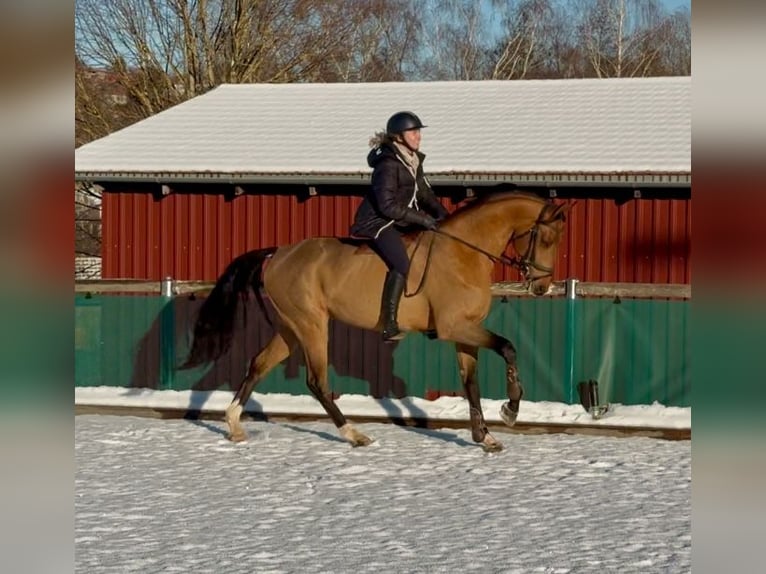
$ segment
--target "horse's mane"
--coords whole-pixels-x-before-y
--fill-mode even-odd
[[[511,190],[509,191],[500,191],[492,192],[482,195],[475,199],[463,205],[452,213],[450,218],[470,213],[488,204],[503,202],[512,199],[525,199],[532,200],[542,205],[550,202],[532,192],[523,190]]]

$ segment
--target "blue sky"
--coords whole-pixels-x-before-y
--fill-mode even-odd
[[[691,0],[662,0],[662,2],[666,7],[669,11],[673,11],[679,7],[683,7],[690,8],[691,6]]]

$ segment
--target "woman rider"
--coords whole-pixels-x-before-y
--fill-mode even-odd
[[[405,335],[399,329],[397,319],[399,303],[404,289],[409,268],[409,260],[401,234],[403,229],[415,225],[432,231],[449,213],[437,199],[423,172],[424,154],[419,151],[421,136],[420,131],[424,126],[418,116],[411,112],[403,111],[390,116],[385,131],[375,134],[371,141],[372,148],[367,157],[368,165],[373,168],[370,190],[357,211],[350,231],[353,235],[372,239],[373,246],[388,267],[382,294],[381,313],[383,321],[382,335],[385,342],[400,339]]]

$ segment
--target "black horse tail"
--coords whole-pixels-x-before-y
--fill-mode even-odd
[[[245,299],[249,290],[253,290],[259,305],[268,321],[265,304],[261,294],[263,265],[277,250],[276,246],[248,252],[235,258],[227,267],[201,306],[194,328],[192,345],[188,357],[178,369],[189,369],[215,360],[227,352],[230,347],[236,314],[240,300]]]

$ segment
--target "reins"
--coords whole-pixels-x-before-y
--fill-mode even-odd
[[[462,244],[469,248],[478,252],[484,255],[494,262],[503,264],[508,266],[519,267],[520,263],[518,259],[508,257],[503,254],[497,256],[461,238],[440,229],[434,230],[434,232],[449,238]],[[516,238],[522,237],[524,235],[521,235]],[[525,234],[530,232],[528,230]]]
[[[428,247],[428,252],[426,256],[425,266],[417,288],[414,292],[407,293],[405,283],[405,288],[404,297],[409,298],[418,295],[422,289],[431,261],[431,253],[433,246],[433,238]],[[414,260],[416,254],[420,247],[421,241],[426,234],[421,232],[417,239],[410,261]]]
[[[522,273],[527,274],[530,268],[541,271],[545,274],[536,276],[533,279],[539,279],[553,274],[553,269],[542,265],[534,261],[534,253],[536,241],[536,237],[539,225],[549,223],[546,221],[542,221],[538,220],[531,228],[518,235],[513,234],[509,240],[510,243],[527,235],[531,234],[527,249],[524,254],[513,258],[507,256],[503,254],[497,256],[463,239],[441,230],[437,229],[433,231],[460,243],[473,250],[477,251],[490,259],[491,261],[519,269]]]
[[[517,235],[513,233],[509,239],[508,244],[531,234],[527,248],[524,254],[512,258],[503,254],[495,255],[470,242],[441,229],[431,230],[436,234],[441,235],[459,243],[485,256],[496,263],[519,269],[524,275],[527,282],[553,275],[553,269],[538,263],[534,260],[538,229],[540,225],[548,225],[553,221],[540,219],[548,207],[544,207],[538,218],[530,228]],[[433,241],[430,242],[426,259],[425,268],[417,288],[413,293],[405,293],[405,297],[411,297],[416,295],[421,291],[430,263]],[[414,259],[415,254],[418,250],[425,233],[421,233],[417,240],[411,259]],[[543,274],[529,277],[530,268],[543,272]]]

